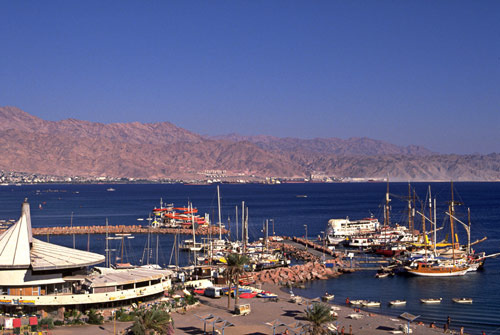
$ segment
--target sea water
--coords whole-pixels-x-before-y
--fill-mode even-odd
[[[431,278],[400,276],[378,279],[374,277],[375,271],[361,271],[330,280],[309,282],[304,290],[296,289],[295,293],[311,298],[323,295],[326,291],[335,294],[335,302],[342,303],[346,298],[380,300],[383,306],[369,310],[396,316],[404,312],[420,315],[420,321],[443,324],[450,315],[452,328],[464,326],[468,333],[500,333],[500,259],[487,259],[484,270],[453,278]],[[184,207],[189,201],[203,213],[209,213],[213,222],[217,222],[217,194],[215,185],[146,184],[91,185],[54,184],[48,185],[0,186],[0,219],[18,219],[22,201],[26,198],[31,203],[32,227],[104,225],[107,218],[110,225],[145,225],[152,208],[160,206],[160,198],[164,203],[173,203],[178,207]],[[252,241],[263,236],[264,223],[268,219],[269,235],[305,236],[306,232],[309,239],[317,239],[325,230],[328,219],[348,217],[353,220],[373,216],[382,221],[386,183],[344,183],[336,184],[220,185],[222,206],[222,222],[231,229],[231,238],[241,237],[241,201],[249,208],[249,236]],[[500,183],[455,183],[455,199],[464,205],[457,208],[457,216],[466,223],[466,207],[471,209],[472,241],[487,236],[488,240],[473,247],[478,251],[500,252]],[[110,240],[111,260],[120,262],[122,245],[124,251],[123,261],[135,264],[157,263],[163,266],[176,263],[172,254],[175,235],[151,235],[147,251],[148,236],[137,234],[131,238]],[[408,184],[404,183],[390,183],[391,205],[391,221],[403,224],[407,221]],[[449,231],[445,214],[451,196],[449,183],[430,183],[432,196],[437,198],[438,227],[443,226],[439,238],[445,238]],[[105,240],[104,235],[76,235],[74,241],[76,248],[104,254]],[[38,236],[37,238],[73,248],[73,235],[60,236]],[[416,192],[418,199],[425,201],[429,183],[413,183],[412,187]],[[421,304],[419,298],[444,298],[438,305]],[[387,302],[394,299],[407,299],[407,305],[398,307],[389,307]],[[454,297],[474,298],[473,304],[458,304],[451,302]],[[180,252],[179,264],[185,266],[192,258],[188,253]],[[458,222],[456,226],[462,243],[466,243],[466,234]],[[422,229],[418,218],[415,223],[416,229]],[[115,188],[114,192],[106,191],[111,187]],[[180,240],[190,237],[182,234]]]

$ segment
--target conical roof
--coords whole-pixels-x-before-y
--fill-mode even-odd
[[[19,220],[0,236],[0,269],[19,269],[32,267],[35,270],[45,270],[82,267],[101,263],[105,260],[104,256],[98,254],[65,247],[33,239],[32,234],[31,220],[29,203],[25,200],[22,205],[21,216]]]
[[[21,216],[18,221],[0,236],[0,268],[27,268],[31,265],[30,256],[30,245],[32,241],[32,236],[30,212],[30,208],[26,199],[22,205]]]

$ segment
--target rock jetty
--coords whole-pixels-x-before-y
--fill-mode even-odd
[[[297,265],[290,267],[271,269],[253,273],[252,275],[255,281],[259,283],[270,283],[290,286],[309,281],[333,278],[339,276],[341,273],[337,267],[326,267],[326,265],[315,261],[301,265]]]
[[[151,228],[146,226],[136,225],[108,225],[108,227],[100,225],[95,225],[93,226],[75,226],[71,227],[67,226],[59,227],[52,227],[34,228],[32,229],[33,235],[69,235],[76,234],[74,235],[89,234],[107,234],[105,233],[113,234],[120,233],[143,234],[151,233],[152,234],[181,234],[188,235],[192,234],[192,229],[188,228]],[[198,235],[210,235],[208,234],[219,235],[219,227],[211,226],[213,227],[200,227],[194,232]],[[227,230],[222,229],[222,234],[227,234]]]

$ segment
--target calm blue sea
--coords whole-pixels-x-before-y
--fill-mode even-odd
[[[298,290],[294,293],[313,298],[320,296],[326,291],[336,294],[335,302],[343,302],[345,298],[382,300],[383,306],[373,311],[397,316],[405,311],[420,316],[421,321],[443,324],[449,315],[454,327],[464,326],[469,333],[480,334],[483,330],[490,334],[500,334],[500,259],[488,259],[484,271],[468,274],[464,277],[440,279],[397,276],[392,278],[376,279],[372,271],[360,272],[325,281],[318,281],[308,284],[305,290]],[[160,200],[180,206],[186,205],[189,200],[202,212],[207,212],[214,218],[217,214],[217,195],[215,186],[147,184],[143,185],[112,185],[116,192],[108,192],[109,185],[52,185],[0,186],[0,219],[18,219],[23,198],[28,198],[31,205],[33,227],[69,225],[73,214],[73,225],[95,225],[104,224],[107,217],[110,225],[123,225],[144,224],[148,221],[137,221],[138,218],[146,218],[153,207],[160,205]],[[268,229],[280,235],[304,236],[307,224],[308,238],[316,238],[325,229],[328,219],[348,217],[358,219],[374,215],[381,219],[386,183],[353,183],[347,184],[224,185],[220,186],[221,190],[223,221],[231,227],[232,235],[236,236],[235,219],[235,206],[241,206],[243,200],[249,208],[249,234],[251,239],[261,238],[263,224],[266,219],[272,219]],[[472,240],[487,236],[488,240],[476,246],[476,250],[492,253],[500,251],[500,183],[455,183],[455,198],[465,203],[459,210],[459,215],[466,221],[466,208],[471,207]],[[391,183],[392,222],[405,222],[405,212],[408,187],[407,183]],[[137,264],[145,262],[143,252],[147,242],[146,235],[138,235],[125,241],[125,260]],[[450,185],[446,183],[431,183],[432,191],[438,202],[438,223],[445,225],[444,214],[450,195]],[[170,235],[159,235],[159,264],[164,265],[173,264],[175,260],[171,256],[174,237]],[[103,235],[93,235],[89,242],[92,251],[104,254],[105,240]],[[72,247],[73,236],[50,236],[50,242]],[[390,308],[384,303],[397,298],[406,298],[408,302],[404,307]],[[427,297],[443,297],[440,305],[422,305],[418,299]],[[454,297],[470,297],[474,299],[473,305],[457,305],[450,300]],[[412,184],[420,198],[426,197],[428,183]],[[87,235],[77,236],[75,241],[77,249],[87,249]],[[155,257],[156,236],[151,237],[151,257]],[[120,240],[113,241],[111,248],[120,249]],[[182,253],[180,262],[187,263],[189,257]],[[465,242],[465,231],[459,228],[459,234]],[[38,238],[46,240],[45,236]]]

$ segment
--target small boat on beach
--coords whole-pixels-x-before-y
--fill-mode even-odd
[[[381,303],[380,301],[366,301],[362,303],[362,306],[367,307],[380,307]]]
[[[244,292],[239,294],[239,298],[246,299],[248,299],[253,298],[257,296],[257,293],[255,292]]]
[[[434,304],[441,303],[442,299],[443,298],[428,298],[424,299],[420,299],[421,302],[425,304]]]
[[[452,298],[452,300],[454,303],[467,304],[471,304],[473,303],[473,299],[471,298],[467,298],[461,297],[463,298]]]
[[[257,296],[259,298],[271,299],[275,299],[278,298],[278,295],[270,292],[268,291],[265,291],[258,293]]]
[[[404,305],[406,304],[406,300],[401,300],[397,299],[399,300],[393,300],[389,301],[389,305],[396,306]]]
[[[334,299],[334,294],[329,294],[327,291],[321,298],[322,301],[326,302]]]

